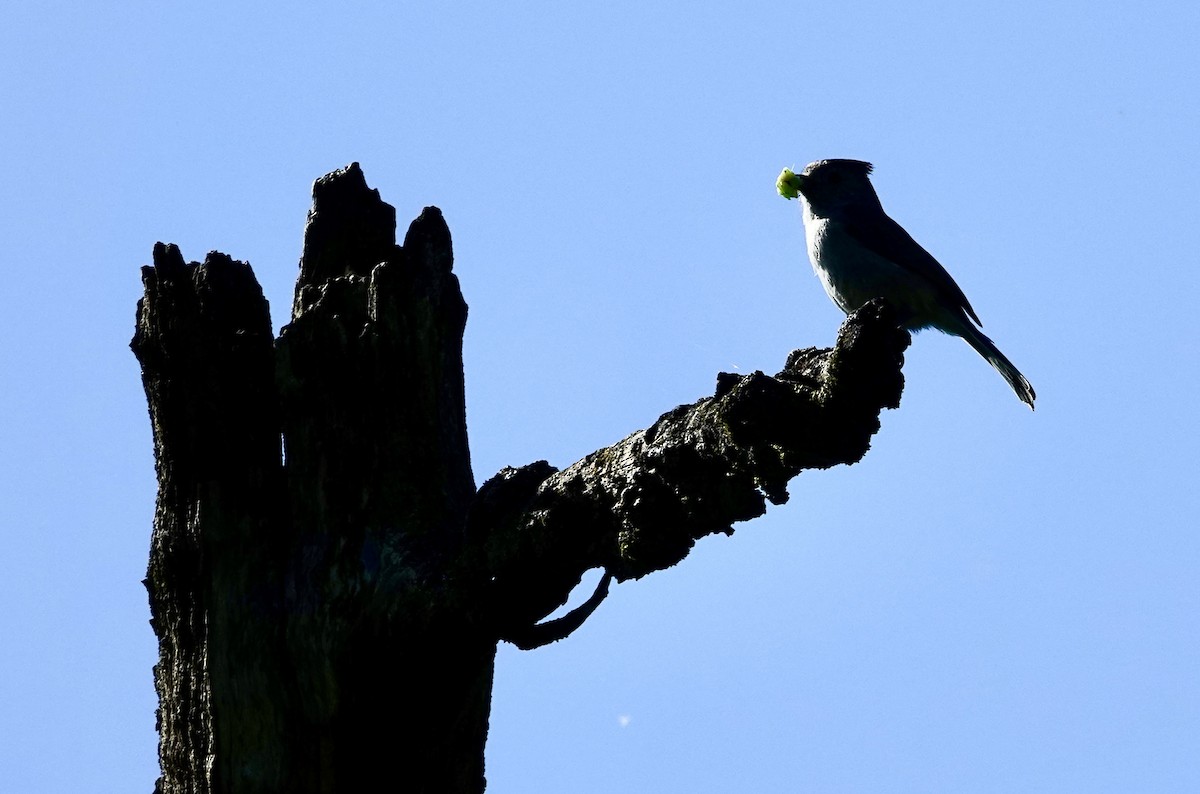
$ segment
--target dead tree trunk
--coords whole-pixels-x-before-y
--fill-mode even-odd
[[[882,408],[898,405],[907,333],[897,327],[886,304],[872,302],[846,321],[834,349],[794,351],[779,375],[718,376],[716,395],[670,411],[649,427],[560,471],[543,462],[501,471],[476,492],[467,445],[461,348],[467,309],[452,268],[451,236],[437,208],[427,208],[395,245],[395,210],[370,189],[356,164],[316,181],[290,325],[274,340],[267,304],[249,266],[217,253],[188,265],[176,247],[158,244],[144,278],[133,349],[141,364],[153,428],[159,488],[147,582],[159,652],[160,792],[331,792],[336,791],[481,792],[495,649],[501,639],[528,649],[567,636],[597,607],[614,577],[619,582],[676,564],[702,535],[725,531],[787,499],[786,483],[801,470],[855,462],[865,454]],[[607,571],[593,597],[562,619],[540,623],[593,567]]]

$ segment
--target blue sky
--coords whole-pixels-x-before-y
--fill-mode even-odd
[[[1200,133],[1196,4],[868,2],[653,4],[616,1],[583,9],[556,3],[294,4],[9,3],[0,32],[0,372],[0,770],[0,789],[43,792],[148,790],[157,771],[151,667],[157,655],[142,587],[155,489],[149,426],[136,363],[127,348],[144,265],[156,240],[178,243],[189,260],[215,248],[253,264],[281,326],[286,321],[312,179],[355,160],[405,223],[429,203],[446,212],[470,315],[465,346],[468,412],[476,478],[543,457],[561,467],[712,391],[717,371],[777,371],[790,348],[830,344],[841,319],[807,265],[798,207],[773,192],[778,170],[830,155],[872,160],[883,205],[954,274],[999,346],[1032,380],[1040,399],[1033,415],[962,341],[921,333],[906,358],[907,389],[861,465],[800,476],[789,504],[698,547],[679,568],[620,586],[576,637],[533,653],[500,648],[488,760],[489,792],[968,791],[1176,791],[1200,789],[1200,508],[1195,483],[1200,356],[1195,239]]]

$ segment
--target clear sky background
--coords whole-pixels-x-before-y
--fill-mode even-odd
[[[801,475],[786,506],[699,546],[678,568],[620,586],[575,637],[533,653],[500,648],[488,760],[489,792],[1200,791],[1200,506],[1196,488],[1200,375],[1196,233],[1200,177],[1200,7],[1194,3],[1042,2],[567,3],[101,4],[8,2],[0,30],[0,539],[0,790],[16,792],[149,792],[157,772],[151,668],[157,655],[143,586],[155,490],[149,421],[130,340],[141,276],[155,240],[178,243],[190,261],[215,248],[253,264],[281,327],[288,311],[312,180],[356,160],[406,225],[428,203],[444,210],[470,315],[464,347],[475,477],[543,458],[561,467],[648,424],[669,408],[711,394],[718,371],[778,371],[791,348],[831,344],[841,318],[807,264],[798,205],[775,195],[779,169],[834,155],[872,160],[884,206],[955,275],[994,338],[1038,389],[1033,414],[965,343],[927,331],[906,357],[907,388],[861,465]]]

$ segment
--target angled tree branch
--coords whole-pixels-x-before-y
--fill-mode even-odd
[[[787,501],[786,483],[802,470],[854,463],[867,452],[882,407],[897,407],[903,384],[901,364],[910,339],[884,301],[872,301],[846,320],[834,348],[794,350],[777,376],[720,374],[715,396],[669,411],[651,426],[558,472],[545,461],[500,472],[482,487],[471,515],[471,535],[483,543],[490,580],[489,600],[502,637],[520,637],[542,617],[562,605],[585,571],[600,566],[620,582],[674,565],[685,557],[699,537],[719,532],[732,535],[732,524],[764,514],[767,501],[777,504]]]

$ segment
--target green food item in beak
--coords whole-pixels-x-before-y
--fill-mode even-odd
[[[780,195],[789,200],[797,198],[799,194],[800,178],[790,169],[784,168],[777,180],[776,187]]]

